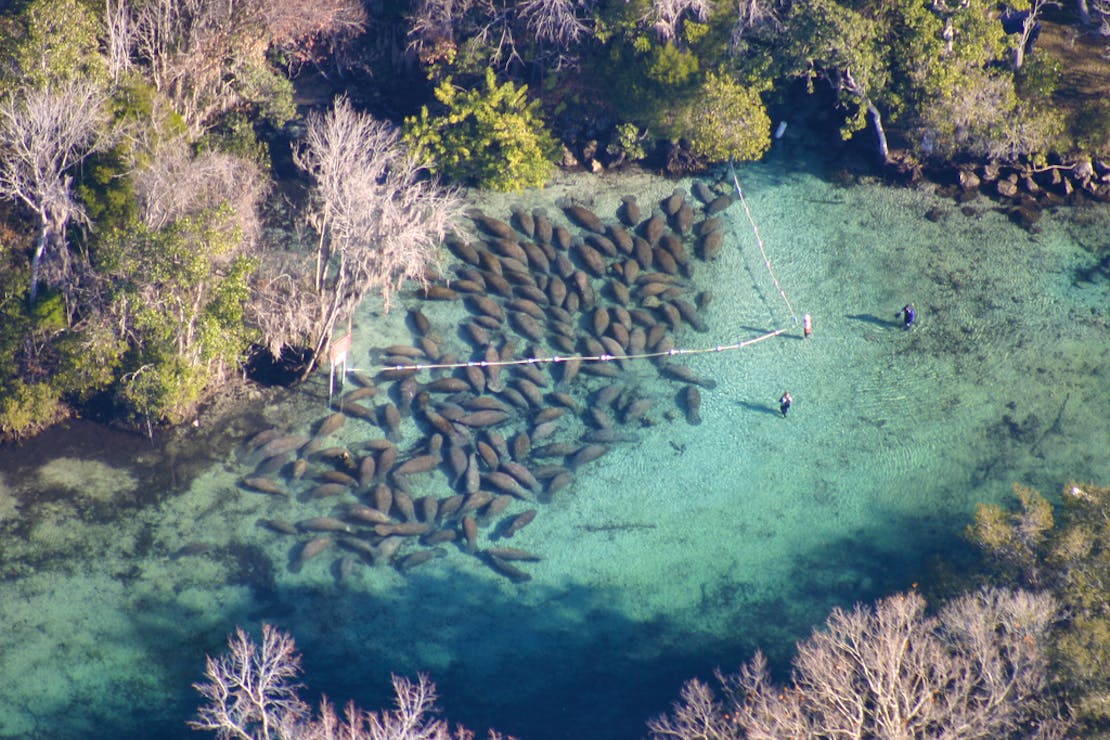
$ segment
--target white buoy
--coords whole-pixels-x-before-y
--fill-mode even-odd
[[[784,134],[786,130],[788,125],[786,121],[782,121],[778,126],[775,132],[774,137],[776,140],[781,138]]]
[[[812,320],[810,314],[806,313],[803,317],[803,327],[804,337],[807,338],[811,336],[813,330],[812,327]]]

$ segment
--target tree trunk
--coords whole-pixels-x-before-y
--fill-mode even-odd
[[[31,274],[29,294],[29,302],[32,306],[37,300],[39,276],[42,258],[50,239],[50,230],[47,217],[41,217],[41,223],[39,239],[36,244],[31,263]]]
[[[877,139],[879,152],[884,164],[889,163],[890,159],[887,139],[883,125],[881,114],[877,108],[871,101],[867,101],[867,110],[871,116]]]
[[[1077,9],[1081,23],[1084,27],[1088,27],[1092,24],[1089,6],[1087,0],[1077,0]]]

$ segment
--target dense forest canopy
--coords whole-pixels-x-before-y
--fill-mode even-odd
[[[146,427],[187,419],[195,405],[251,357],[297,358],[304,378],[364,297],[423,277],[458,211],[452,185],[514,189],[543,186],[557,162],[600,169],[638,162],[678,173],[726,160],[757,160],[770,148],[773,113],[808,90],[819,94],[842,137],[866,137],[879,165],[895,150],[932,164],[984,158],[1026,169],[1061,168],[1092,176],[1092,160],[1110,153],[1110,104],[1059,94],[1069,66],[1091,60],[1056,58],[1033,42],[1050,9],[1078,35],[1110,30],[1110,2],[1081,0],[1070,16],[1041,0],[1003,8],[985,0],[860,0],[415,0],[399,3],[322,0],[23,0],[0,14],[0,227],[0,435],[30,434],[76,408],[98,408]]]

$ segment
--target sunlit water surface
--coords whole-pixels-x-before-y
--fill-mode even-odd
[[[812,313],[816,334],[805,341],[770,279],[741,206],[725,211],[730,233],[721,259],[698,267],[699,286],[713,290],[706,333],[682,331],[679,346],[713,348],[786,327],[787,334],[743,349],[683,358],[717,387],[702,391],[702,425],[692,426],[673,408],[678,384],[661,380],[646,361],[626,371],[626,381],[656,402],[637,444],[624,444],[579,471],[579,478],[509,543],[544,555],[527,583],[513,584],[450,544],[447,555],[404,575],[385,567],[363,567],[339,582],[335,555],[320,556],[293,573],[298,541],[258,526],[264,516],[296,520],[328,512],[331,503],[288,501],[244,491],[235,482],[247,471],[238,442],[267,425],[302,433],[325,416],[326,378],[265,400],[223,429],[200,428],[169,449],[79,422],[21,447],[0,450],[0,737],[184,737],[197,700],[189,685],[202,677],[204,652],[216,652],[233,627],[273,622],[295,634],[312,694],[375,708],[389,702],[389,674],[425,672],[439,685],[445,715],[479,731],[491,726],[527,738],[630,738],[644,735],[644,721],[666,709],[687,677],[735,667],[761,646],[782,671],[794,644],[834,606],[875,599],[926,577],[929,560],[961,549],[960,533],[979,501],[1003,501],[1018,480],[1055,496],[1068,479],[1110,481],[1110,422],[1107,256],[1110,208],[1087,207],[1047,213],[1031,235],[982,198],[967,211],[926,191],[891,189],[867,181],[843,188],[803,168],[784,141],[765,164],[742,167],[740,177],[776,274],[797,314]],[[570,193],[609,219],[626,192],[648,207],[672,191],[674,181],[629,176],[563,177],[547,191],[483,200],[485,211],[507,219],[510,205],[542,206],[561,220],[555,198]],[[369,348],[411,341],[403,307],[384,317],[372,306],[356,325],[352,364],[370,367]],[[442,335],[452,337],[461,309],[438,303],[424,309]],[[351,419],[336,440],[353,448],[381,432]],[[894,315],[909,300],[919,309],[917,326],[903,332]],[[796,399],[787,419],[779,415],[777,400],[785,389]],[[417,442],[417,429],[406,421],[406,444]]]

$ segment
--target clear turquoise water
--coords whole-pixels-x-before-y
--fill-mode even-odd
[[[409,574],[366,567],[337,584],[334,558],[319,558],[293,574],[294,542],[257,526],[259,517],[301,518],[326,512],[320,503],[284,502],[235,488],[245,467],[232,443],[267,425],[301,431],[324,416],[322,379],[258,408],[226,430],[201,430],[172,450],[83,423],[0,454],[0,737],[185,737],[206,652],[217,651],[232,628],[274,621],[297,636],[312,690],[374,708],[388,703],[388,673],[426,671],[439,686],[446,715],[478,731],[491,726],[529,738],[622,738],[642,736],[646,718],[665,710],[686,678],[736,666],[760,645],[782,669],[791,649],[835,605],[871,599],[923,579],[929,559],[960,550],[960,532],[979,501],[1003,501],[1018,480],[1054,495],[1069,478],[1110,481],[1108,286],[1105,264],[1110,236],[1110,208],[1088,207],[1045,214],[1035,235],[1018,229],[986,199],[972,203],[972,214],[925,191],[890,189],[865,180],[843,188],[801,165],[802,152],[788,138],[766,162],[739,172],[774,268],[798,313],[813,314],[816,335],[804,342],[770,282],[742,210],[727,211],[731,238],[719,262],[699,268],[698,281],[714,293],[708,332],[680,334],[680,346],[711,348],[786,326],[788,334],[741,350],[688,357],[687,363],[719,385],[703,392],[702,425],[664,418],[678,386],[660,380],[649,365],[631,367],[624,378],[657,401],[638,444],[624,445],[584,468],[578,481],[511,542],[544,555],[526,584],[512,584],[455,550]],[[627,192],[646,205],[670,193],[675,183],[644,176],[566,177],[543,192],[483,200],[486,211],[506,218],[509,204],[544,205],[569,192],[608,216]],[[408,339],[401,310],[382,318],[372,306],[358,324],[352,358],[368,363],[368,349]],[[439,303],[425,312],[448,336],[460,313]],[[338,438],[351,446],[378,434],[352,420]],[[893,316],[909,300],[918,307],[918,325],[905,333]],[[214,547],[203,556],[172,557],[183,546],[198,541]],[[796,401],[787,419],[778,415],[776,398],[788,388]]]

